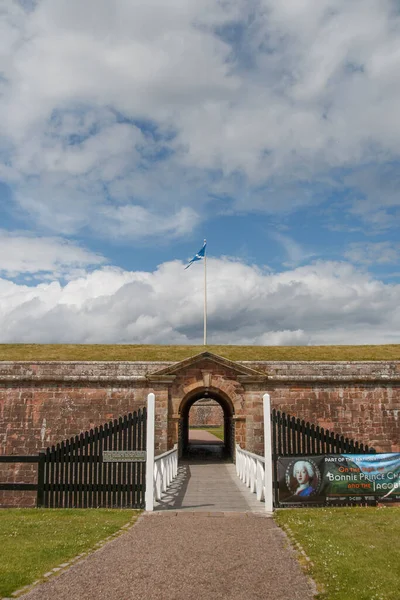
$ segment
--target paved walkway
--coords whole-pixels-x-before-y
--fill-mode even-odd
[[[178,475],[160,502],[156,504],[155,510],[174,510],[196,512],[265,512],[265,505],[257,500],[256,496],[237,478],[235,465],[229,461],[224,461],[213,457],[221,455],[223,444],[217,437],[203,430],[190,430],[189,439],[193,453],[190,459],[180,461]]]
[[[272,518],[241,513],[192,513],[167,511],[142,516],[137,524],[125,533],[62,573],[22,597],[28,600],[97,600],[102,597],[111,600],[308,600],[313,598],[312,587],[300,568],[284,534],[275,524]]]
[[[190,429],[189,432],[189,442],[192,444],[209,444],[211,443],[221,446],[225,443],[216,436],[209,432],[204,430],[200,430]]]
[[[226,462],[194,459],[181,461],[178,470],[178,475],[160,502],[156,504],[155,511],[168,510],[196,512],[231,512],[265,512],[265,504],[258,501],[255,494],[251,493],[236,475],[236,469],[234,464]]]

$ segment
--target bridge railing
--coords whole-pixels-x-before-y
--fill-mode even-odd
[[[178,445],[175,443],[174,448],[154,458],[154,474],[153,478],[154,488],[154,499],[157,501],[161,499],[163,493],[166,492],[172,481],[177,476],[178,468]]]
[[[243,483],[250,488],[251,493],[256,493],[257,500],[261,501],[265,501],[265,457],[257,455],[243,449],[237,443],[236,448],[236,473]]]
[[[146,478],[145,507],[146,511],[153,511],[155,502],[161,499],[162,494],[165,492],[172,481],[177,476],[178,466],[178,446],[177,444],[170,450],[158,456],[155,456],[155,397],[154,393],[149,393],[147,399],[147,418],[146,441]]]
[[[238,475],[257,495],[257,499],[265,502],[265,511],[273,512],[272,459],[270,401],[269,394],[264,394],[263,399],[264,421],[264,457],[251,453],[236,446],[236,466]],[[146,511],[154,511],[154,501],[160,500],[162,493],[166,491],[173,478],[177,476],[178,466],[178,450],[177,445],[171,450],[157,457],[154,456],[155,424],[155,393],[150,393],[147,400],[146,461],[146,481],[145,504]]]
[[[256,493],[257,501],[264,501],[265,505],[265,509],[268,513],[272,513],[273,509],[273,484],[272,461],[272,448],[271,425],[271,407],[269,394],[265,393],[263,397],[264,431],[264,455],[262,456],[253,453],[243,449],[237,443],[236,448],[236,472],[240,479],[249,487],[251,492]]]

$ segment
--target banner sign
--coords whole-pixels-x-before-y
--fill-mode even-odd
[[[279,503],[283,505],[308,504],[336,504],[390,502],[400,502],[400,453],[383,453],[379,454],[343,454],[314,456],[278,457]]]

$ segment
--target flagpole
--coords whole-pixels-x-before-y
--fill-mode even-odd
[[[204,253],[204,345],[208,344],[207,343],[207,286],[206,265],[206,250]],[[204,238],[204,245],[206,245],[206,241]]]

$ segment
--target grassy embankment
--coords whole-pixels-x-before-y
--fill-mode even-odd
[[[289,527],[289,535],[293,540],[301,545],[311,562],[307,561],[303,554],[299,554],[300,562],[316,583],[319,591],[318,600],[399,600],[400,593],[400,509],[393,507],[376,508],[353,507],[345,508],[286,509],[277,511],[275,518],[279,525]]]
[[[98,509],[94,510],[52,509],[5,509],[0,512],[0,546],[1,550],[0,573],[0,597],[7,597],[13,592],[42,578],[44,574],[79,555],[92,549],[95,545],[116,532],[136,518],[140,511]]]
[[[206,350],[232,360],[239,361],[320,361],[357,361],[380,360],[400,360],[400,345],[328,346],[224,346],[220,345],[208,346],[131,345],[45,344],[0,344],[0,361],[55,361],[59,360],[70,361],[180,361],[195,355]]]

